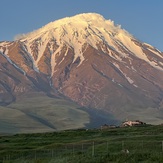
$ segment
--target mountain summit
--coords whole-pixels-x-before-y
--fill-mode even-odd
[[[108,45],[108,47],[113,49],[118,52],[119,55],[112,58],[121,60],[120,57],[127,57],[129,52],[137,57],[146,61],[155,68],[162,69],[162,66],[160,66],[154,61],[149,59],[143,54],[143,49],[136,44],[136,39],[126,31],[119,26],[115,26],[113,21],[109,20],[105,20],[102,16],[98,14],[89,13],[87,14],[82,14],[74,16],[75,17],[66,18],[53,22],[52,22],[38,30],[35,31],[24,36],[20,41],[27,44],[28,51],[31,51],[30,45],[37,42],[39,53],[42,53],[38,55],[37,61],[34,62],[34,66],[37,67],[39,66],[37,64],[41,58],[46,47],[46,44],[51,41],[55,41],[58,46],[58,50],[62,49],[62,47],[66,45],[66,46],[74,49],[75,56],[73,62],[79,57],[80,59],[80,64],[85,60],[83,54],[83,48],[85,44],[89,45],[99,51],[97,45],[102,43]],[[126,50],[126,52],[122,52],[119,50],[117,50],[121,48]],[[52,72],[54,69],[54,61],[51,66],[52,66]],[[157,55],[161,57],[160,53],[157,49]],[[150,45],[148,48],[151,49]],[[104,52],[106,50],[102,49]],[[53,62],[55,59],[53,57]]]
[[[27,45],[28,51],[31,51],[30,45],[34,43],[35,42],[39,43],[39,47],[41,47],[41,54],[40,54],[38,59],[37,60],[34,64],[35,67],[38,67],[37,63],[38,63],[40,58],[44,51],[46,47],[46,46],[42,47],[43,43],[45,46],[48,42],[55,41],[58,46],[59,46],[57,51],[54,52],[56,52],[61,50],[63,46],[67,46],[68,47],[73,48],[74,52],[75,53],[73,63],[79,56],[80,60],[80,64],[83,64],[82,63],[85,59],[83,55],[83,46],[87,44],[98,50],[97,44],[102,43],[106,43],[108,44],[115,49],[117,48],[115,44],[114,45],[115,40],[121,39],[117,37],[121,37],[125,36],[129,37],[133,37],[126,32],[126,31],[121,29],[120,26],[115,26],[113,22],[109,20],[105,20],[101,15],[97,14],[87,13],[89,14],[81,14],[73,17],[67,18],[62,19],[54,22],[52,22],[38,30],[23,36],[24,37],[20,39],[21,42],[25,42]],[[53,75],[55,65],[54,61],[55,59],[55,55],[54,53],[53,62],[51,63],[52,73],[51,75]],[[115,35],[119,34],[119,36]],[[128,40],[123,40],[126,41]]]
[[[34,92],[36,93],[41,92],[51,97],[63,98],[69,99],[75,102],[80,106],[86,107],[88,111],[92,110],[100,112],[99,114],[104,112],[108,120],[112,120],[121,121],[125,119],[133,118],[152,123],[160,123],[162,120],[163,96],[163,53],[151,45],[139,41],[118,25],[114,25],[114,21],[107,20],[100,15],[95,13],[89,13],[85,14],[81,14],[71,17],[62,19],[52,22],[37,30],[20,37],[15,41],[11,42],[0,42],[0,105],[10,105],[15,102],[23,95]]]

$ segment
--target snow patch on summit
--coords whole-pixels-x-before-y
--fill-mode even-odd
[[[85,59],[83,53],[82,48],[84,44],[87,44],[98,50],[99,45],[105,44],[108,50],[110,47],[116,54],[110,53],[109,54],[111,57],[122,62],[122,58],[128,58],[133,55],[149,63],[153,67],[158,69],[163,70],[162,68],[148,59],[147,55],[143,52],[143,48],[136,43],[136,39],[119,25],[115,25],[113,21],[107,20],[102,16],[98,14],[94,13],[84,13],[86,14],[81,14],[71,17],[64,18],[50,23],[35,31],[25,35],[19,40],[22,42],[28,42],[28,45],[31,45],[34,42],[41,39],[42,43],[39,47],[39,55],[36,61],[34,61],[35,68],[38,72],[38,67],[37,65],[45,50],[47,42],[54,39],[58,47],[62,47],[63,44],[74,49],[74,58],[73,63],[78,58],[80,58],[80,62],[78,66],[82,64]],[[162,58],[161,54],[157,51],[153,50],[153,47],[148,45],[144,43],[143,45],[148,47],[150,51]],[[53,65],[50,66],[54,68],[54,61],[50,61]],[[105,54],[106,53],[105,49],[101,48]],[[28,47],[29,52],[31,55],[29,46]],[[53,55],[52,59],[56,58]],[[57,53],[52,54],[56,55]]]
[[[73,17],[68,18],[64,18],[50,23],[40,29],[23,36],[23,38],[19,40],[23,42],[28,42],[28,51],[32,56],[29,46],[30,45],[35,41],[39,39],[41,39],[43,44],[45,44],[39,47],[40,54],[39,54],[38,58],[35,62],[34,60],[35,67],[38,67],[37,64],[40,59],[41,58],[45,48],[47,42],[53,38],[56,42],[58,46],[60,46],[64,44],[72,48],[73,48],[75,53],[73,63],[78,57],[80,58],[80,62],[78,66],[82,64],[85,59],[83,55],[82,48],[85,43],[90,45],[96,49],[98,50],[98,49],[97,45],[102,42],[108,44],[108,45],[114,47],[116,50],[116,46],[112,38],[118,33],[120,32],[125,34],[126,35],[131,36],[119,26],[115,26],[113,21],[109,20],[105,20],[101,15],[93,13],[89,13],[87,14],[80,14]]]

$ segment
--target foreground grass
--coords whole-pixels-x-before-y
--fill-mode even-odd
[[[35,162],[42,163],[47,162],[66,163],[79,163],[85,162],[92,163],[123,162],[121,163],[128,162],[130,163],[135,162],[152,162],[150,163],[159,162],[163,162],[163,143],[162,145],[163,137],[163,126],[145,126],[141,127],[136,127],[122,128],[110,129],[105,131],[95,130],[72,130],[59,132],[38,134],[19,134],[11,136],[0,136],[0,162],[10,162],[14,163],[19,162],[19,163],[23,162],[28,163]],[[126,149],[129,153],[124,152]]]

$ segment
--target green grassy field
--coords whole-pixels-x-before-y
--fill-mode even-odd
[[[47,132],[51,132],[59,130],[63,130],[75,128],[81,128],[85,127],[86,124],[90,122],[90,118],[88,113],[80,108],[80,106],[71,101],[65,99],[55,98],[51,98],[45,95],[46,94],[36,93],[32,93],[34,94],[23,95],[15,102],[5,107],[1,106],[0,107],[0,133],[30,133]]]
[[[36,93],[31,93],[23,95],[16,99],[16,101],[6,106],[0,106],[0,133],[9,133],[13,134],[18,133],[30,133],[51,132],[65,130],[70,129],[89,128],[96,127],[104,123],[113,124],[116,122],[112,116],[102,112],[103,111],[97,111],[96,109],[84,108],[80,106],[74,102],[68,99],[64,98],[60,98],[54,97],[52,98],[40,92],[34,92]]]
[[[132,163],[137,163],[141,162],[146,163],[154,163],[163,162],[163,126],[152,126],[148,126],[136,127],[118,128],[101,131],[97,129],[91,130],[70,130],[58,132],[37,134],[20,134],[9,136],[0,136],[0,161],[5,163],[9,162],[14,163],[20,162],[29,163],[42,163],[47,162],[66,163],[107,163],[114,162],[125,163],[123,162]],[[129,150],[128,154],[125,150]]]

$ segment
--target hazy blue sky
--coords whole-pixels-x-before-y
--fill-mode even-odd
[[[71,16],[81,13],[94,12],[98,13],[102,15],[107,19],[114,20],[115,24],[121,24],[123,28],[132,34],[137,38],[143,42],[146,42],[154,46],[163,51],[163,0],[108,0],[0,0],[0,41],[5,40],[13,40],[14,36],[21,33],[27,33],[39,28],[50,22],[64,17]]]

